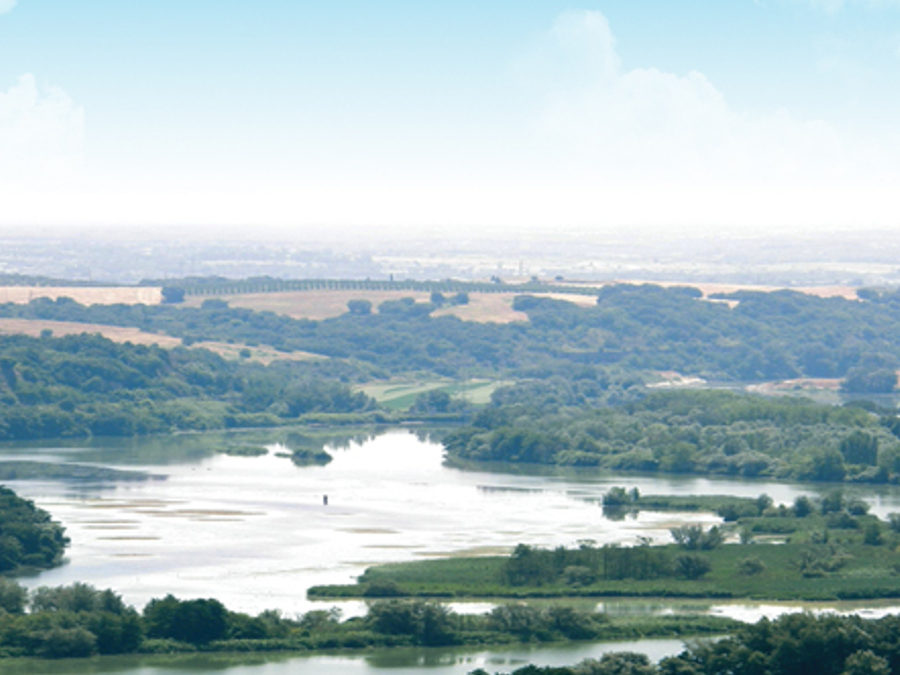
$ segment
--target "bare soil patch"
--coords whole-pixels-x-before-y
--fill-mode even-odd
[[[83,333],[100,334],[107,338],[116,342],[148,345],[155,344],[162,347],[171,348],[181,344],[181,338],[145,332],[133,327],[127,327],[85,323],[33,319],[0,318],[0,334],[21,334],[37,337],[45,330],[51,330],[54,337],[69,335],[78,335]]]
[[[451,315],[465,321],[484,323],[509,323],[519,321],[528,321],[528,315],[513,309],[513,301],[516,294],[506,293],[469,293],[469,303],[464,305],[456,305],[442,308],[433,312],[433,316]]]
[[[787,391],[806,390],[839,391],[842,380],[838,378],[796,378],[787,380],[761,383],[747,386],[747,390],[758,393],[769,394],[782,393]]]
[[[145,332],[133,327],[116,326],[74,322],[9,318],[0,318],[0,334],[23,334],[38,338],[44,330],[50,330],[55,338],[67,335],[99,334],[115,342],[148,345],[157,345],[164,348],[173,348],[182,345],[181,339],[176,337]],[[248,349],[251,355],[245,359],[268,364],[275,360],[302,360],[328,358],[324,356],[301,351],[289,352],[281,352],[271,348],[258,346],[250,347],[243,344],[208,341],[195,342],[193,346],[213,351],[228,359],[243,358],[240,351]]]

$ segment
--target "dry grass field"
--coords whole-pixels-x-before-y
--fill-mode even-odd
[[[68,297],[83,305],[100,304],[144,304],[153,305],[160,304],[162,300],[161,287],[114,287],[78,287],[26,286],[0,286],[0,303],[7,303],[26,304],[35,298],[48,298],[54,300],[60,297]]]
[[[156,344],[162,347],[169,348],[181,345],[181,338],[145,332],[133,327],[125,327],[74,322],[9,318],[0,318],[0,334],[21,334],[37,337],[45,330],[50,330],[54,337],[86,333],[93,334],[100,334],[109,339],[121,343],[127,342],[146,345]]]
[[[372,303],[374,312],[382,301],[412,297],[418,302],[423,302],[429,299],[430,294],[423,292],[401,291],[331,290],[312,290],[310,291],[291,291],[264,293],[253,293],[217,296],[231,306],[259,311],[269,311],[299,319],[303,318],[317,320],[338,316],[347,312],[347,302],[355,299],[368,300]],[[188,306],[199,306],[211,296],[188,296],[184,304]]]
[[[141,331],[137,328],[85,323],[7,318],[0,318],[0,334],[20,334],[38,337],[44,330],[50,330],[53,336],[78,335],[84,333],[101,335],[116,342],[149,345],[157,345],[164,348],[173,348],[182,344],[181,338]],[[277,351],[272,348],[210,341],[195,342],[193,346],[208,349],[228,359],[238,359],[242,349],[248,349],[250,353],[248,359],[266,364],[279,359],[301,360],[327,358],[323,356],[299,351],[287,353]]]
[[[218,296],[231,306],[261,311],[270,311],[295,318],[319,320],[338,316],[347,312],[347,302],[357,299],[371,301],[374,313],[381,302],[411,297],[418,302],[428,302],[430,293],[398,290],[393,291],[343,290],[310,290],[228,295]],[[492,293],[470,292],[468,305],[447,306],[434,312],[435,316],[454,315],[465,321],[504,323],[528,320],[527,314],[513,310],[513,300],[518,293]],[[583,305],[593,305],[596,301],[595,296],[563,293],[534,294],[572,302]],[[199,306],[211,296],[189,296],[184,303],[189,306]]]

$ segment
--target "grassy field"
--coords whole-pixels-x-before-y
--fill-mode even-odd
[[[513,583],[506,574],[511,558],[506,556],[466,556],[382,565],[368,569],[354,585],[314,587],[309,594],[322,597],[371,597],[380,593],[418,597],[529,598],[628,596],[734,598],[786,601],[800,600],[821,601],[900,597],[900,535],[873,516],[850,517],[847,513],[824,516],[812,514],[805,517],[767,515],[742,518],[731,529],[745,531],[744,543],[721,544],[708,550],[689,550],[677,544],[631,549],[629,560],[669,560],[655,578],[605,578],[597,569],[592,576],[574,576],[552,566],[557,552],[540,553],[540,573],[521,583]],[[709,570],[694,578],[678,573],[679,556],[699,557],[709,563]],[[671,498],[648,496],[648,505],[658,501],[664,510],[678,506]],[[605,548],[588,549],[596,565],[605,565]],[[876,543],[869,537],[874,527],[879,531]],[[726,497],[708,497],[720,501]],[[608,554],[614,559],[615,550]]]
[[[364,597],[371,583],[390,583],[404,595],[419,597],[525,598],[532,597],[595,597],[618,596],[740,598],[763,600],[809,600],[813,601],[900,597],[900,576],[895,569],[900,558],[895,551],[882,547],[845,546],[849,559],[840,572],[823,576],[804,576],[795,565],[811,547],[792,544],[729,544],[703,554],[712,561],[712,570],[701,579],[692,580],[679,578],[603,580],[578,587],[561,583],[514,586],[502,582],[502,571],[507,557],[450,558],[390,564],[372,568],[354,585],[313,587],[309,592],[312,597]],[[758,558],[766,567],[760,574],[742,575],[736,572],[739,563],[747,557]],[[673,545],[669,547],[673,555],[683,552]]]
[[[45,331],[49,330],[55,338],[67,335],[78,335],[83,333],[98,334],[116,342],[146,345],[157,345],[164,348],[173,348],[182,344],[181,339],[171,336],[146,332],[133,327],[115,326],[99,324],[30,319],[0,318],[0,334],[20,334],[38,337]],[[212,341],[198,341],[191,346],[208,349],[228,359],[241,359],[241,351],[246,348],[251,353],[247,359],[267,364],[278,359],[302,360],[328,358],[323,356],[299,351],[285,353],[265,346],[250,347],[243,344]]]
[[[464,382],[457,382],[446,380],[430,380],[414,382],[404,382],[400,381],[369,383],[355,387],[355,391],[360,391],[373,398],[379,403],[390,409],[397,410],[406,410],[412,405],[418,395],[433,390],[439,390],[444,391],[452,397],[463,399],[475,405],[486,405],[490,400],[491,393],[499,387],[511,384],[511,382],[475,379]]]

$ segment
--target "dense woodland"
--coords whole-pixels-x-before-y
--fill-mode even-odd
[[[97,335],[54,337],[0,336],[0,440],[68,436],[145,434],[182,429],[214,429],[227,427],[276,425],[295,420],[304,413],[365,411],[374,403],[364,395],[352,392],[344,383],[310,374],[302,365],[281,361],[268,366],[226,360],[208,350],[120,344]]]
[[[50,514],[34,505],[30,500],[22,499],[10,489],[0,486],[0,573],[14,573],[26,568],[47,568],[57,565],[61,562],[64,550],[69,541],[60,525],[51,520]],[[3,602],[0,598],[0,614],[2,614]]]
[[[497,390],[492,404],[478,413],[470,426],[452,432],[443,441],[453,459],[480,460],[605,467],[610,469],[830,481],[884,482],[900,480],[900,426],[890,410],[879,415],[864,405],[830,406],[795,397],[765,397],[714,390],[659,391],[617,406],[594,405],[576,384],[546,381]]]

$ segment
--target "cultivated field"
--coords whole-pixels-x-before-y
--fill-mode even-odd
[[[61,297],[68,297],[83,305],[102,304],[146,304],[151,305],[160,304],[162,300],[161,287],[128,287],[124,286],[92,287],[24,286],[0,286],[0,303],[7,303],[26,304],[35,298],[48,298],[54,300]]]
[[[453,397],[463,399],[475,405],[483,405],[489,403],[491,394],[499,387],[512,383],[508,381],[497,381],[477,379],[461,382],[455,382],[447,380],[436,380],[413,382],[404,382],[400,381],[369,383],[357,386],[355,389],[364,393],[387,407],[398,410],[404,410],[411,406],[419,394],[434,390],[440,390],[444,391]]]
[[[39,337],[43,331],[49,330],[55,338],[67,335],[78,335],[84,333],[101,335],[116,342],[146,345],[157,345],[164,348],[173,348],[182,345],[181,338],[141,331],[137,328],[86,323],[8,318],[0,318],[0,334],[20,334]],[[239,359],[243,349],[249,350],[250,356],[246,359],[266,363],[279,359],[302,360],[328,357],[299,351],[285,353],[266,347],[249,347],[243,344],[208,341],[198,341],[191,346],[208,349],[228,359]]]

